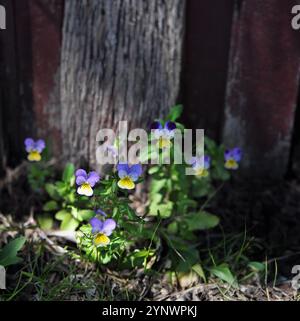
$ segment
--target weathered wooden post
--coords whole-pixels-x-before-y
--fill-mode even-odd
[[[185,0],[122,1],[92,0],[88,1],[74,0],[65,0],[61,69],[61,98],[63,153],[66,159],[79,163],[81,161],[94,165],[96,161],[96,135],[99,129],[115,127],[119,121],[126,120],[133,126],[148,126],[153,119],[166,114],[171,106],[175,104],[179,91],[185,16]]]

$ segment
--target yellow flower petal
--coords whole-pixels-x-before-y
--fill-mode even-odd
[[[78,186],[77,193],[80,195],[88,196],[92,196],[93,194],[93,190],[89,183],[86,183],[82,184],[79,188]]]
[[[123,178],[118,181],[118,186],[123,189],[127,189],[130,190],[135,188],[135,184],[130,177],[127,176]]]
[[[35,151],[31,151],[30,153],[29,151],[28,157],[27,157],[29,161],[40,161],[41,159],[41,154],[39,152]]]
[[[226,161],[225,164],[225,168],[228,169],[238,169],[239,165],[238,164],[235,160],[231,159],[230,159]]]
[[[168,148],[172,146],[172,141],[171,143],[170,139],[165,139],[167,138],[160,137],[158,141],[158,145],[160,149]]]
[[[209,174],[208,170],[204,169],[198,169],[200,170],[196,170],[196,175],[199,177],[207,177]]]
[[[94,240],[94,244],[97,246],[105,246],[109,244],[110,243],[110,239],[106,235],[102,233],[98,233],[95,237]]]

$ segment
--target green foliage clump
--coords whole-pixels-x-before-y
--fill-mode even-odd
[[[200,175],[186,175],[187,168],[191,168],[192,164],[177,164],[173,161],[176,147],[171,140],[167,142],[164,137],[159,140],[160,147],[159,152],[151,145],[146,154],[141,156],[141,161],[148,161],[154,158],[159,160],[158,164],[149,166],[147,175],[143,175],[149,183],[148,201],[145,215],[141,216],[137,215],[129,197],[131,188],[143,181],[143,178],[134,179],[123,177],[117,167],[108,175],[95,184],[78,183],[76,179],[81,175],[90,175],[81,169],[84,173],[78,174],[73,164],[67,164],[60,181],[46,183],[44,179],[48,173],[32,175],[36,169],[31,169],[30,180],[32,188],[43,185],[50,199],[43,206],[44,214],[38,217],[39,224],[47,230],[53,227],[53,218],[60,222],[60,230],[76,231],[76,241],[81,254],[89,260],[98,264],[111,264],[119,269],[144,268],[145,272],[151,272],[161,256],[161,251],[165,252],[163,267],[163,271],[183,275],[193,272],[206,282],[208,273],[234,286],[238,285],[237,280],[227,262],[216,262],[211,252],[210,257],[213,266],[203,265],[200,253],[199,235],[218,226],[220,222],[219,216],[209,212],[208,207],[212,198],[230,178],[230,173],[226,164],[226,152],[224,146],[219,146],[211,139],[205,137],[205,155],[207,159],[205,170],[200,171]],[[183,133],[185,128],[178,120],[182,111],[182,106],[175,106],[165,120],[160,120],[156,122],[165,127],[173,125]],[[162,161],[165,156],[166,150],[162,146],[169,146],[171,164],[165,165]],[[229,151],[229,165],[236,170],[240,156],[232,159]],[[246,260],[251,270],[259,262],[250,262]],[[153,139],[152,132],[149,136],[149,142]],[[110,225],[110,229],[105,228],[105,224]],[[33,178],[37,176],[37,183]]]

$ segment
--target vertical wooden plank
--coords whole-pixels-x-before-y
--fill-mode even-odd
[[[212,0],[208,1],[190,0],[187,3],[185,54],[183,81],[184,88],[183,89],[185,113],[185,121],[193,128],[205,128],[206,134],[216,139],[220,138],[223,118],[225,93],[230,41],[230,37],[232,22],[232,17],[234,0]]]
[[[4,51],[0,50],[0,177],[4,175],[5,161],[5,155],[4,138],[3,123],[4,121],[2,113],[4,100],[3,93],[4,77],[4,69],[3,52]],[[0,30],[0,48],[4,47],[3,46],[3,31]],[[4,5],[1,2],[0,0],[0,5]]]
[[[31,24],[32,58],[32,72],[33,78],[32,87],[34,110],[36,117],[38,133],[41,136],[55,142],[52,146],[52,152],[57,155],[60,154],[61,145],[60,144],[61,140],[60,131],[61,124],[60,117],[59,84],[60,51],[61,47],[62,24],[63,14],[64,0],[29,0],[29,10]]]
[[[30,50],[31,46],[30,37],[30,25],[27,2],[23,1],[15,1],[3,0],[2,5],[6,7],[7,29],[1,32],[1,45],[2,64],[1,68],[2,78],[2,119],[3,143],[5,146],[6,157],[8,166],[14,166],[18,164],[23,154],[23,144],[24,136],[32,133],[34,128],[34,123],[32,110],[31,89],[31,57]]]
[[[297,103],[299,80],[300,56],[300,33],[291,29],[291,10],[296,1],[290,0],[252,0],[250,1],[243,1],[241,7],[236,6],[233,25],[229,76],[227,86],[225,126],[224,127],[224,142],[229,146],[237,145],[243,148],[245,155],[243,165],[246,174],[253,176],[269,176],[273,178],[281,178],[286,172],[290,151],[291,137],[293,126],[294,114]]]
[[[58,129],[60,125],[60,117],[56,115],[59,109],[58,96],[58,86],[55,86],[60,60],[61,35],[63,0],[30,0],[26,1],[10,0],[1,0],[1,4],[5,5],[7,16],[7,29],[1,33],[2,39],[1,43],[3,84],[2,115],[2,128],[8,166],[15,166],[24,156],[23,140],[27,136],[38,136],[56,139],[58,148],[61,140],[58,134]],[[55,121],[52,120],[55,114]]]
[[[3,125],[4,121],[2,113],[3,107],[3,83],[2,72],[0,75],[0,176],[1,178],[4,174],[5,162],[6,162],[5,157],[6,159],[5,155],[4,136]],[[0,70],[2,70],[2,56],[0,52]],[[0,37],[0,46],[1,44],[1,35]]]

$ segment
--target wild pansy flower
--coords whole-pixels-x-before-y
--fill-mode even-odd
[[[116,223],[115,220],[111,219],[107,219],[103,221],[95,217],[90,220],[90,224],[92,227],[92,233],[95,234],[94,240],[94,244],[97,246],[105,246],[109,244],[110,243],[110,239],[109,237],[112,233],[116,227]]]
[[[225,162],[225,168],[227,169],[234,170],[238,169],[239,165],[239,163],[241,160],[242,156],[242,152],[240,148],[234,148],[230,150],[226,150],[224,154]]]
[[[176,128],[176,124],[174,122],[168,121],[166,122],[164,126],[158,121],[154,121],[151,126],[151,130],[153,130],[153,133],[156,140],[157,138],[158,145],[160,149],[169,148],[172,144],[171,139],[174,138],[174,133]]]
[[[45,141],[41,139],[35,141],[31,138],[26,138],[24,142],[26,151],[27,151],[28,155],[27,159],[30,161],[40,161],[42,157],[41,158],[41,154],[45,147]]]
[[[97,172],[93,171],[87,174],[87,172],[86,171],[82,169],[78,169],[75,174],[76,178],[76,183],[78,186],[77,193],[80,195],[88,196],[92,196],[93,194],[93,188],[95,185],[100,179],[100,177]]]
[[[193,157],[191,161],[191,163],[192,167],[195,172],[196,176],[201,177],[207,177],[209,174],[208,169],[209,169],[211,164],[211,160],[210,156],[206,155],[205,156],[199,157]]]
[[[127,189],[130,190],[135,188],[135,183],[138,179],[139,177],[142,173],[142,166],[139,164],[137,164],[130,166],[127,164],[118,164],[117,168],[118,172],[118,175],[120,179],[118,182],[118,186],[123,189]]]

